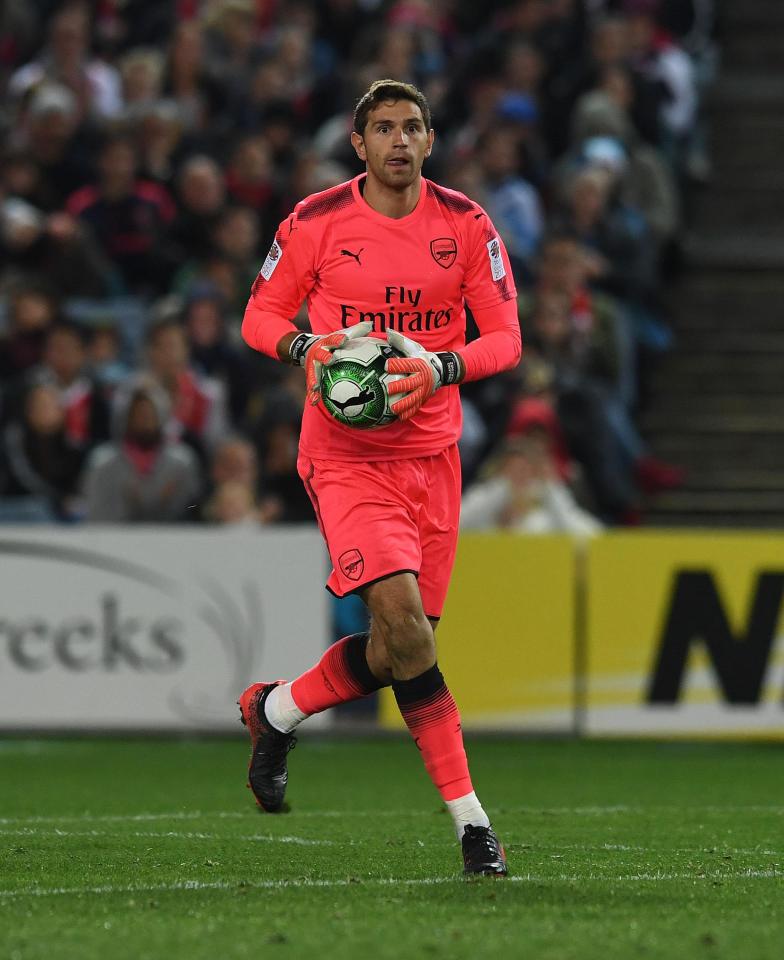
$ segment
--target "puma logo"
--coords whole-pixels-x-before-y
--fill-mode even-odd
[[[343,413],[347,407],[363,405],[375,399],[375,395],[372,390],[364,389],[357,396],[352,397],[345,401],[340,401],[336,399],[330,398],[330,402]]]
[[[341,249],[340,253],[342,255],[350,257],[356,260],[357,264],[361,266],[360,256],[364,249],[365,248],[361,248],[357,253],[354,253],[349,250],[345,249]]]

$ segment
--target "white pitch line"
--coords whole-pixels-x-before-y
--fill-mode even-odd
[[[338,880],[319,880],[304,878],[289,880],[232,882],[226,881],[203,882],[199,881],[187,881],[165,884],[139,884],[80,887],[39,888],[0,890],[0,899],[8,899],[70,895],[92,895],[217,890],[311,888],[337,888],[358,885],[387,886],[423,886],[466,882],[463,876],[407,879],[393,878],[350,878]],[[669,873],[661,872],[614,876],[604,876],[600,874],[540,876],[529,874],[506,877],[503,881],[496,877],[498,883],[532,883],[546,885],[554,883],[580,883],[591,881],[611,883],[693,881],[731,881],[741,879],[784,879],[784,872],[773,870],[757,870],[749,869],[738,873]]]
[[[719,806],[715,805],[683,807],[656,805],[639,807],[613,805],[604,807],[504,807],[488,808],[488,812],[497,816],[595,816],[613,814],[635,814],[646,815],[659,811],[676,811],[680,814],[721,813],[766,813],[780,816],[784,815],[784,806],[774,805]],[[111,822],[139,822],[167,820],[230,819],[251,817],[255,811],[248,809],[227,811],[181,811],[153,813],[105,815],[41,816],[0,818],[1,825],[48,823]],[[343,818],[347,820],[356,817],[431,817],[442,812],[435,809],[347,810],[293,810],[291,819],[312,818]]]
[[[285,843],[306,846],[334,846],[338,841],[323,839],[305,838],[292,835],[253,834],[238,835],[197,832],[114,831],[92,830],[81,831],[65,830],[58,828],[23,827],[15,829],[0,829],[0,836],[29,837],[98,838],[108,838],[121,840],[126,838],[224,841]],[[784,851],[765,849],[710,847],[656,847],[621,844],[555,844],[532,842],[528,839],[514,839],[508,832],[504,835],[508,845],[520,845],[526,853],[545,854],[551,851],[571,851],[583,853],[620,852],[642,853],[647,855],[664,854],[668,855],[769,856],[784,857]],[[361,841],[352,840],[351,846]]]
[[[551,844],[534,842],[529,839],[519,841],[509,840],[509,834],[505,831],[504,836],[508,843],[518,843],[528,851],[532,852],[554,850],[573,851],[585,853],[596,852],[632,852],[650,855],[659,853],[666,854],[682,854],[686,855],[697,854],[715,855],[772,856],[784,857],[784,851],[767,849],[751,848],[737,848],[715,845],[708,847],[671,847],[667,846],[655,847],[639,845],[615,844],[609,843],[592,845],[588,844]]]
[[[307,846],[334,845],[336,841],[321,839],[311,839],[288,835],[253,834],[236,836],[193,832],[176,832],[172,831],[160,832],[145,831],[123,832],[112,832],[95,830],[81,831],[62,830],[57,828],[46,829],[34,828],[24,828],[12,830],[0,829],[0,836],[32,837],[36,836],[121,839],[130,837],[143,838],[224,841],[263,842],[286,843]]]

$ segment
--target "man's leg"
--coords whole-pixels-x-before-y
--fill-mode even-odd
[[[392,465],[313,461],[301,454],[297,468],[313,504],[322,534],[329,548],[334,567],[326,586],[339,596],[357,590],[363,576],[370,580],[390,574],[390,569],[419,569],[418,534],[405,502],[401,502],[392,479]],[[347,636],[327,650],[316,665],[292,682],[256,683],[244,691],[239,700],[242,717],[250,732],[252,744],[248,781],[260,806],[269,812],[281,811],[287,782],[287,754],[295,742],[292,732],[305,717],[371,693],[391,682],[391,675],[382,667],[377,674],[367,664],[368,633]],[[395,523],[395,555],[390,551],[390,538],[382,543],[377,532],[379,523]],[[367,498],[368,489],[379,491],[374,499]]]
[[[370,585],[362,593],[371,613],[371,631],[367,654],[368,662],[375,675],[387,669],[392,676],[392,687],[402,716],[422,756],[428,774],[441,795],[453,819],[458,838],[462,843],[467,873],[506,874],[506,865],[503,849],[490,828],[490,822],[473,789],[463,742],[459,711],[438,667],[433,627],[424,612],[416,579],[412,574],[402,573]]]
[[[386,671],[381,671],[381,678],[375,675],[368,664],[367,653],[369,638],[368,633],[357,633],[344,638],[330,646],[316,665],[291,682],[278,684],[270,692],[266,699],[265,710],[267,718],[274,727],[282,732],[289,733],[305,718],[343,703],[362,698],[389,684]]]
[[[366,696],[391,682],[382,669],[380,680],[369,667],[366,653],[370,635],[362,633],[345,637],[328,648],[316,665],[291,682],[256,683],[246,689],[239,700],[242,719],[248,728],[252,739],[252,752],[248,770],[248,783],[261,807],[268,812],[282,811],[287,781],[287,754],[296,742],[292,732],[304,718],[341,704]]]

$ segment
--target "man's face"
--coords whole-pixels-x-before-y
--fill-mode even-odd
[[[149,364],[155,375],[165,380],[176,376],[187,368],[188,352],[184,331],[175,327],[168,327],[158,331],[149,348]]]
[[[502,179],[515,173],[518,167],[519,159],[517,143],[513,133],[505,129],[497,129],[487,140],[481,153],[480,161],[490,179]]]
[[[394,189],[405,189],[415,182],[420,174],[424,159],[431,154],[434,133],[426,130],[421,111],[417,104],[408,100],[400,100],[395,102],[389,101],[380,104],[370,111],[363,135],[352,133],[352,143],[360,159],[366,162],[368,174],[385,186]]]
[[[55,331],[48,338],[44,354],[44,363],[54,372],[56,377],[64,384],[68,384],[78,376],[85,363],[85,349],[81,341],[76,335],[66,331]]]
[[[582,257],[579,245],[570,238],[560,240],[552,240],[543,248],[540,266],[540,281],[543,288],[573,295],[584,281]]]
[[[113,184],[121,183],[126,184],[132,184],[136,174],[136,159],[133,149],[129,144],[117,142],[107,147],[99,157],[98,164],[101,176],[104,181]]]
[[[148,397],[141,395],[137,395],[132,402],[129,410],[127,422],[127,432],[132,435],[148,433],[158,429],[160,425],[156,407]]]
[[[212,479],[216,486],[222,483],[233,481],[253,486],[256,480],[256,470],[255,455],[252,447],[248,443],[229,441],[217,449],[212,466]]]

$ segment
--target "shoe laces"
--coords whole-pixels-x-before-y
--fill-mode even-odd
[[[498,855],[498,841],[490,827],[475,826],[469,824],[465,829],[464,836],[474,852],[478,852],[478,848],[482,847],[488,853],[494,855]]]

